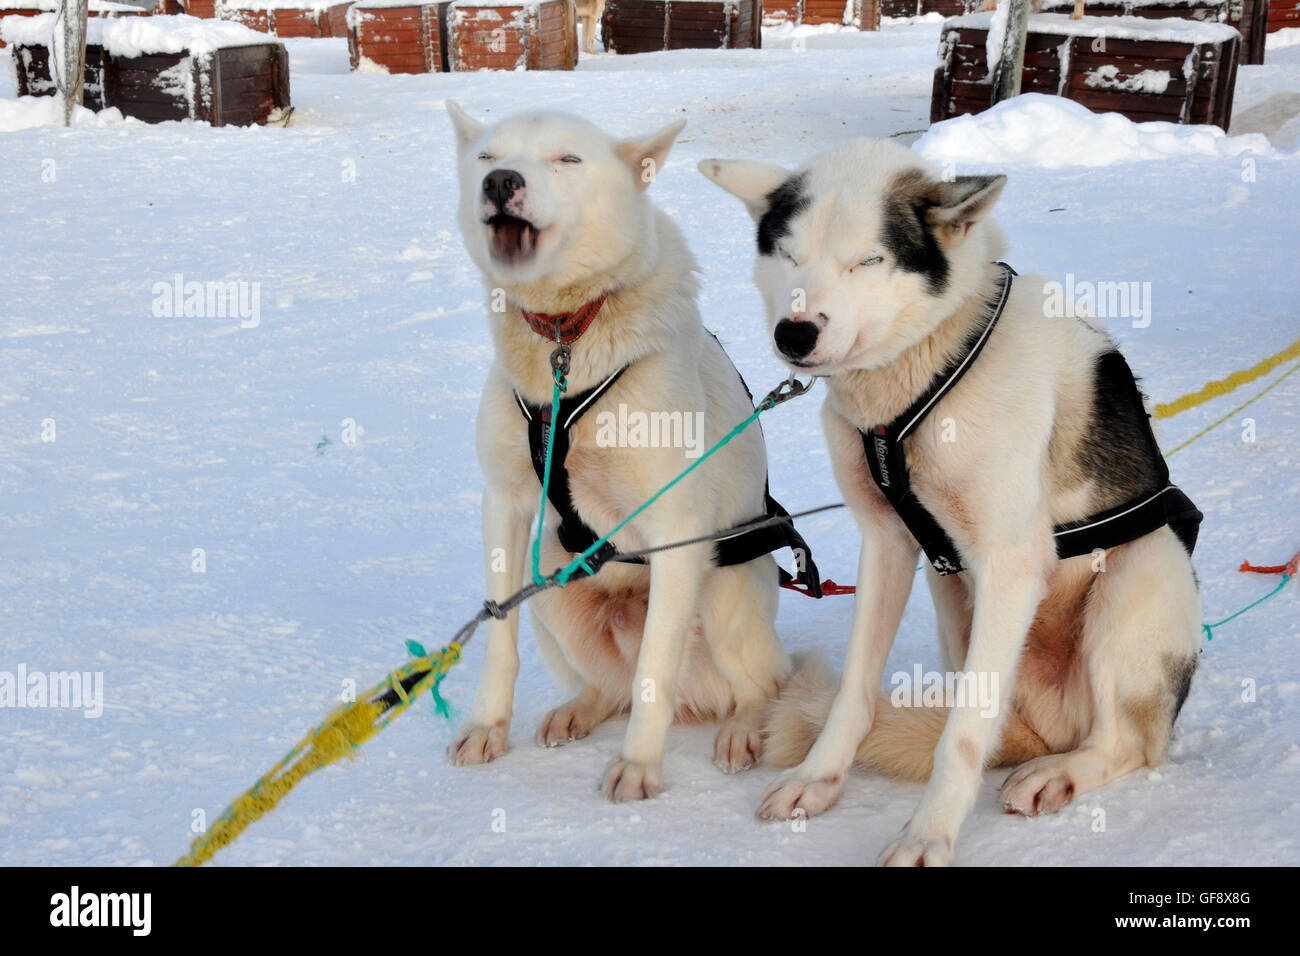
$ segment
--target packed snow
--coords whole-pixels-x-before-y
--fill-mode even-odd
[[[1300,334],[1292,267],[1300,231],[1300,162],[1294,149],[1200,129],[1150,129],[1040,96],[926,131],[939,24],[932,19],[868,32],[773,29],[760,50],[583,56],[577,72],[386,76],[349,73],[344,40],[289,40],[295,113],[288,128],[223,128],[83,115],[71,130],[51,124],[48,104],[15,100],[9,51],[0,52],[0,207],[8,212],[0,244],[5,273],[0,332],[0,672],[102,674],[102,716],[52,707],[0,708],[0,864],[164,864],[273,763],[354,684],[364,689],[406,658],[405,640],[439,647],[480,604],[479,491],[472,418],[491,355],[480,284],[457,236],[455,159],[446,99],[490,119],[533,106],[570,110],[629,136],[690,120],[650,194],[682,227],[702,267],[701,311],[756,391],[785,377],[766,344],[750,273],[754,226],[740,205],[694,170],[705,156],[763,158],[791,166],[848,136],[895,137],[963,172],[1003,169],[1010,181],[997,207],[1016,269],[1089,280],[1151,282],[1152,322],[1106,320],[1154,399],[1166,401],[1280,350]],[[712,726],[671,729],[663,796],[643,804],[606,804],[596,786],[627,725],[617,718],[568,748],[539,750],[531,734],[559,696],[543,670],[525,617],[512,751],[488,767],[450,769],[442,752],[453,730],[423,702],[348,761],[315,775],[218,857],[215,864],[855,864],[871,862],[914,809],[921,787],[855,772],[837,809],[799,829],[752,818],[771,769],[726,777],[711,765]],[[1047,818],[1004,816],[996,795],[1006,771],[988,773],[955,853],[957,864],[1299,864],[1300,586],[1294,585],[1217,632],[1205,650],[1166,765],[1128,775]],[[1196,556],[1207,621],[1218,621],[1274,588],[1278,578],[1237,573],[1240,561],[1281,564],[1300,547],[1300,374],[1170,459],[1174,478],[1207,514]],[[816,393],[765,416],[773,494],[793,511],[839,500],[819,431]],[[842,659],[852,599],[782,593],[779,628],[788,645]],[[1268,64],[1240,69],[1239,114],[1300,90],[1300,48],[1270,47]],[[939,668],[931,605],[918,581],[885,673]],[[824,575],[852,582],[859,539],[842,511],[803,522]],[[175,282],[242,284],[247,309],[226,317],[186,318],[168,305]],[[1166,448],[1191,437],[1276,378],[1283,371],[1162,424]],[[462,714],[469,705],[484,647],[476,639],[442,688]]]
[[[1085,107],[1061,97],[1035,93],[1022,95],[976,115],[963,115],[933,126],[916,145],[917,149],[934,160],[963,160],[976,163],[1028,165],[1051,169],[1074,166],[1101,167],[1127,162],[1196,156],[1232,158],[1239,155],[1278,156],[1279,152],[1263,134],[1230,136],[1216,126],[1156,122],[1134,123],[1116,113],[1093,113]]]

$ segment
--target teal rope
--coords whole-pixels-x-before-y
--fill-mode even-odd
[[[1201,624],[1208,640],[1213,640],[1213,629],[1231,621],[1279,593],[1291,580],[1291,576],[1283,573],[1281,582],[1276,588],[1250,604],[1222,620],[1211,624]]]
[[[554,379],[553,395],[551,409],[551,428],[547,435],[545,461],[537,526],[533,548],[532,575],[534,584],[541,588],[546,582],[546,578],[540,573],[540,557],[542,534],[552,467],[553,435],[558,422],[562,395],[567,388],[567,378],[563,372],[556,370],[553,375]]]
[[[679,482],[742,432],[764,412],[775,406],[775,401],[770,396],[761,402],[752,413],[687,468],[665,485],[607,534],[601,537],[551,577],[560,586],[564,586],[579,569],[592,573],[587,561],[615,535]],[[540,571],[540,550],[544,516],[547,503],[552,459],[552,437],[557,424],[561,396],[567,385],[562,374],[557,373],[553,392],[551,432],[548,436],[537,531],[533,549],[533,581],[540,587],[548,580]]]

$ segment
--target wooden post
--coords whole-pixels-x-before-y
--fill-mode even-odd
[[[1020,94],[1030,0],[999,0],[999,5],[1004,4],[1008,7],[1006,24],[1002,39],[1001,49],[993,81],[992,103],[996,104]]]
[[[88,0],[60,0],[51,50],[51,72],[57,89],[60,94],[64,126],[70,126],[74,108],[83,104]]]

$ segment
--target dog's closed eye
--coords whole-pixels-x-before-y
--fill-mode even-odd
[[[482,152],[477,155],[477,160],[485,162],[494,162],[496,158],[493,154],[486,152]]]
[[[573,165],[580,164],[583,162],[582,158],[573,154],[567,154],[561,157],[560,157],[558,161],[565,164]]]
[[[883,257],[879,255],[871,255],[864,258],[857,262],[853,269],[872,266],[883,262]]]

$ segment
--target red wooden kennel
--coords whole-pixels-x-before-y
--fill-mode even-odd
[[[491,0],[455,0],[449,7],[447,53],[449,70],[468,71],[495,69],[570,70],[576,66],[578,50],[575,6],[570,0],[541,0],[522,4],[517,1],[496,3]]]
[[[361,0],[348,11],[349,48],[353,69],[382,69],[392,73],[411,73],[508,69],[571,69],[576,65],[578,48],[574,7],[570,0],[537,0],[494,3],[490,0],[444,0],[432,3],[395,5],[394,0]]]
[[[1267,32],[1274,32],[1288,28],[1300,28],[1300,0],[1271,0],[1268,4],[1267,21]]]
[[[346,13],[352,2],[324,2],[314,3],[309,0],[223,0],[218,12],[221,18],[241,23],[249,28],[284,38],[347,37]]]
[[[0,0],[0,18],[11,16],[22,16],[31,17],[46,13],[56,12],[59,5],[57,0]],[[104,0],[91,0],[88,4],[88,16],[92,18],[112,18],[128,16],[145,16],[157,11]],[[6,46],[6,42],[0,37],[0,50]]]
[[[879,30],[882,4],[880,0],[801,0],[764,0],[762,8],[763,23],[770,25],[789,23],[795,25],[839,24],[853,26],[863,31]]]

